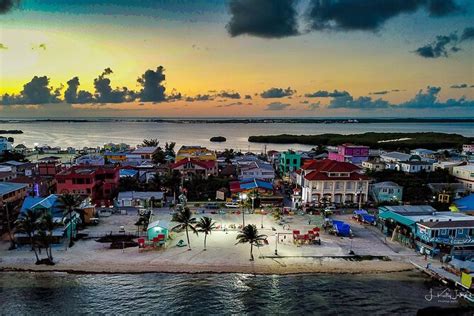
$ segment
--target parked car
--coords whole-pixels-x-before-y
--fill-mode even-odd
[[[217,209],[220,207],[216,204],[218,203],[208,203],[205,205],[206,209]]]
[[[232,203],[227,203],[224,205],[228,208],[239,208],[239,204],[237,203],[236,203],[230,202]]]

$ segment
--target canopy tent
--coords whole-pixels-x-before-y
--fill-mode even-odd
[[[363,221],[370,224],[374,224],[376,220],[375,216],[367,214],[362,214],[361,216]]]
[[[351,233],[350,225],[342,221],[334,220],[331,222],[333,223],[333,227],[336,232],[338,236],[347,237],[349,237]]]
[[[358,209],[360,210],[354,210],[353,213],[355,215],[361,215],[368,214],[368,212],[367,211],[363,209]]]

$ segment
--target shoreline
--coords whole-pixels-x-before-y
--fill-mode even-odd
[[[290,266],[286,266],[271,264],[256,264],[227,266],[215,265],[185,265],[183,264],[171,266],[137,265],[132,265],[100,263],[96,266],[85,268],[73,264],[48,266],[31,264],[20,267],[16,264],[10,264],[0,265],[0,273],[11,272],[37,272],[42,273],[47,272],[56,273],[79,274],[146,274],[157,273],[180,274],[242,274],[265,275],[293,275],[316,274],[325,274],[342,275],[346,274],[355,275],[363,275],[393,273],[411,271],[419,271],[411,264],[406,262],[396,261],[380,261],[376,260],[360,261],[331,260],[331,262],[324,262],[322,259],[317,262],[309,263],[295,263]]]

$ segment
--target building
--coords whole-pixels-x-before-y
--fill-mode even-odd
[[[178,170],[185,178],[189,178],[196,175],[199,175],[207,179],[210,175],[216,176],[218,173],[217,160],[202,160],[191,158],[186,158],[178,161],[171,165],[170,168],[173,170]]]
[[[0,155],[4,155],[2,154],[7,151],[12,151],[13,147],[11,142],[8,141],[8,138],[1,136],[0,137]]]
[[[362,168],[364,168],[366,170],[375,171],[375,172],[384,170],[385,168],[385,163],[383,162],[379,159],[369,159],[371,160],[363,161],[362,164]]]
[[[392,202],[398,203],[402,201],[403,193],[403,187],[391,181],[382,182],[376,183],[370,185],[370,193],[373,199],[377,203]]]
[[[470,144],[463,144],[462,150],[463,154],[468,155],[474,154],[474,143]]]
[[[272,165],[268,163],[258,159],[256,160],[244,165],[242,165],[238,168],[239,180],[251,179],[255,178],[271,182],[275,179],[275,172]]]
[[[426,205],[402,205],[400,206],[387,206],[379,207],[379,226],[386,235],[391,236],[392,240],[396,240],[408,246],[415,248],[421,252],[433,255],[437,255],[450,254],[454,256],[460,256],[474,253],[474,218],[470,216],[456,212],[438,212],[430,206]]]
[[[311,160],[304,163],[302,167],[297,173],[297,183],[302,187],[302,201],[305,203],[320,203],[323,201],[337,203],[358,203],[356,202],[366,203],[368,199],[368,195],[370,178],[361,173],[361,168],[353,164],[346,162],[341,162],[329,159],[322,160]]]
[[[438,161],[433,164],[433,170],[449,170],[447,171],[451,174],[453,173],[453,169],[454,167],[463,165],[467,164],[466,162],[462,161]]]
[[[127,161],[130,162],[136,162],[140,164],[144,162],[151,162],[153,159],[153,155],[159,151],[161,147],[157,146],[142,146],[144,147],[139,147],[132,151],[131,153],[127,154]]]
[[[453,204],[454,204],[451,208],[452,211],[457,212],[461,212],[465,214],[472,215],[474,215],[474,194],[471,194],[467,196],[459,199],[456,199]]]
[[[369,160],[369,147],[365,146],[361,146],[349,144],[338,145],[337,152],[329,152],[328,158],[335,161],[344,162],[348,162],[353,164],[360,165],[365,161]]]
[[[75,159],[75,164],[78,165],[86,165],[99,166],[103,166],[105,163],[105,159],[102,155],[96,154],[86,154],[88,155],[81,156]]]
[[[128,152],[130,149],[130,145],[123,143],[116,144],[114,143],[108,143],[103,146],[103,149],[107,152]]]
[[[427,149],[422,148],[418,148],[410,151],[411,155],[414,155],[425,158],[430,158],[432,159],[436,157],[437,153],[438,152]]]
[[[74,166],[61,172],[56,175],[57,185],[56,193],[61,194],[68,193],[77,194],[90,197],[93,203],[100,204],[111,205],[111,201],[112,201],[119,184],[119,168],[114,166],[107,165],[105,166]]]
[[[420,160],[422,159],[418,156],[411,156],[408,161],[403,161],[396,163],[395,170],[402,171],[406,173],[416,173],[424,171],[425,172],[432,172],[433,170],[433,163],[428,161]]]
[[[474,192],[474,164],[467,164],[469,165],[457,166],[453,167],[452,175],[460,182],[464,184],[465,188],[470,192]]]
[[[454,199],[458,199],[465,195],[466,189],[462,183],[429,183],[428,186],[432,192],[434,197],[438,202],[443,203],[451,203]]]
[[[217,156],[215,152],[210,150],[205,147],[199,146],[182,146],[178,151],[175,158],[175,162],[179,162],[179,161],[187,158],[197,160],[209,161],[207,160],[213,161],[217,160]]]
[[[257,191],[260,194],[269,195],[273,195],[273,185],[269,182],[258,179],[247,179],[249,180],[238,181],[234,181],[230,182],[230,190],[233,195],[238,194],[247,194],[252,193]]]
[[[129,191],[125,192],[119,192],[116,202],[116,206],[119,207],[161,207],[163,200],[164,196],[163,192],[142,192]]]
[[[0,182],[0,234],[4,232],[8,229],[8,219],[11,226],[17,215],[14,210],[18,207],[25,197],[27,193],[27,185],[23,184],[14,183],[6,182]]]
[[[126,161],[127,159],[127,155],[129,155],[131,153],[127,151],[120,151],[116,152],[110,151],[106,151],[104,154],[104,159],[109,163],[122,163]]]
[[[49,177],[53,177],[62,170],[61,162],[59,157],[51,156],[49,157],[45,157],[38,160],[38,173],[40,176]]]
[[[282,174],[287,175],[292,172],[298,170],[301,166],[301,154],[290,150],[281,153],[279,160],[279,170]]]

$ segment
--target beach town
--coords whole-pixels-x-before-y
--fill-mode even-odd
[[[109,143],[97,148],[67,149],[38,146],[34,148],[14,143],[12,138],[1,137],[0,142],[0,205],[2,241],[0,245],[0,269],[4,271],[61,271],[81,273],[208,272],[236,272],[261,274],[328,273],[377,273],[419,269],[439,280],[464,290],[469,300],[474,274],[474,144],[436,151],[420,148],[407,151],[385,151],[361,145],[317,146],[309,151],[283,151],[265,150],[259,153],[210,150],[201,146],[189,145],[175,149],[175,143],[160,143],[158,139],[146,139],[136,146]]]

